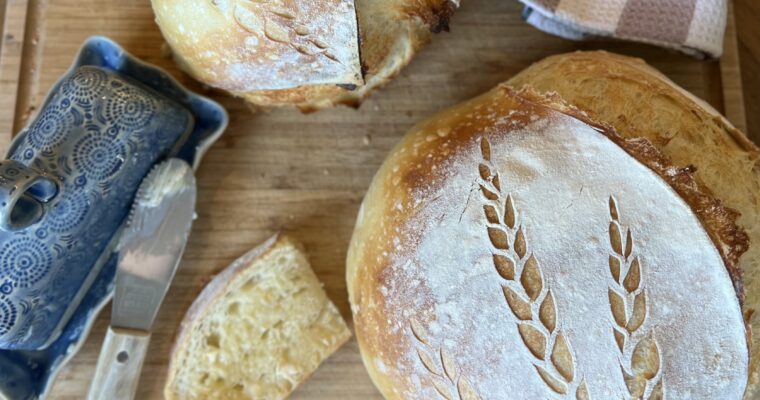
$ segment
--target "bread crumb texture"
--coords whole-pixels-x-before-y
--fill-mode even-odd
[[[266,248],[250,253],[211,282],[187,314],[171,360],[169,380],[165,389],[166,399],[283,399],[312,374],[323,361],[349,339],[350,333],[336,308],[327,297],[305,256],[294,242],[286,238],[278,238]]]

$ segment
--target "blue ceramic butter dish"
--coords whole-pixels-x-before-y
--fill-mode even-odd
[[[50,91],[38,115],[14,140],[5,161],[0,162],[0,349],[0,384],[0,397],[27,399],[44,397],[57,371],[81,345],[96,315],[112,295],[118,237],[138,186],[151,167],[167,157],[180,157],[197,167],[200,158],[227,126],[227,114],[217,103],[188,91],[162,70],[139,61],[108,39],[94,36],[85,43],[72,67]]]
[[[0,348],[33,350],[46,347],[55,339],[106,260],[98,260],[108,247],[129,210],[131,202],[142,179],[156,162],[173,154],[183,144],[193,125],[193,116],[186,108],[137,82],[101,67],[81,66],[65,78],[35,119],[14,142],[5,161],[0,162],[0,311]]]

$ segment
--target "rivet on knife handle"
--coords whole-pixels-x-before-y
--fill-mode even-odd
[[[134,399],[137,389],[141,371],[150,339],[150,334],[139,331],[132,331],[109,327],[101,351],[94,376],[88,396],[88,400],[111,400]]]

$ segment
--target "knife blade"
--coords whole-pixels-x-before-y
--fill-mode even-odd
[[[190,167],[180,159],[172,159],[155,168],[145,179],[137,193],[134,206],[126,228],[121,239],[111,323],[115,327],[149,331],[174,275],[184,249],[194,213],[196,192],[194,179]]]
[[[171,159],[156,166],[143,180],[136,195],[131,212],[119,243],[119,254],[111,323],[105,339],[87,399],[133,399],[137,388],[137,383],[149,342],[151,329],[183,254],[194,216],[196,193],[195,180],[190,166],[180,159]]]

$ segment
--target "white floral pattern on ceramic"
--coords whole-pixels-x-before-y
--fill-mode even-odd
[[[28,128],[22,132],[10,151],[11,165],[1,169],[5,175],[0,185],[9,188],[8,192],[0,192],[0,201],[10,204],[9,208],[0,208],[0,213],[11,213],[11,223],[0,231],[0,285],[7,289],[0,296],[16,310],[15,317],[9,318],[0,334],[0,348],[33,350],[45,347],[56,338],[81,295],[89,288],[87,277],[97,275],[102,264],[97,262],[126,217],[133,197],[142,178],[156,162],[176,152],[193,127],[193,117],[188,109],[143,85],[97,66],[82,66],[65,79]],[[52,198],[39,199],[34,190],[37,177],[56,183],[57,189]],[[32,184],[27,188],[17,186],[22,182]],[[19,218],[27,222],[21,225],[15,221]]]
[[[228,118],[223,108],[215,102],[186,90],[164,71],[139,61],[107,38],[94,37],[85,42],[72,67],[50,91],[39,115],[12,143],[7,160],[0,162],[0,261],[0,347],[14,348],[0,351],[0,398],[27,399],[44,398],[57,372],[81,346],[96,316],[112,295],[117,255],[114,251],[115,235],[129,210],[134,191],[142,178],[154,163],[170,155],[183,158],[197,168],[200,158],[226,127]],[[28,217],[14,219],[9,216],[19,205]]]

